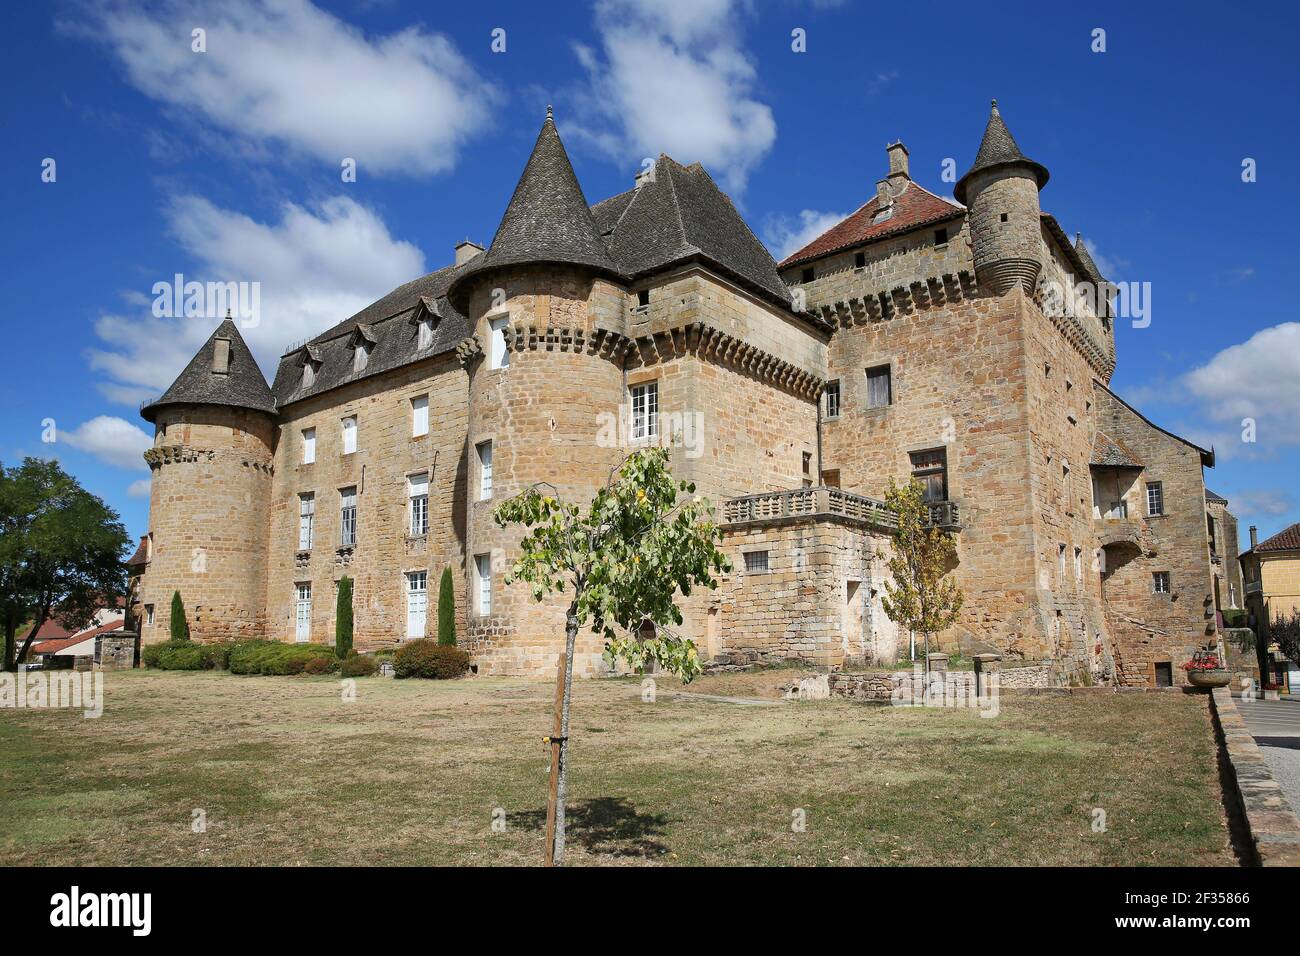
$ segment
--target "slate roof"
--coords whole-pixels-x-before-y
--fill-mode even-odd
[[[957,183],[953,193],[959,201],[966,203],[966,186],[971,177],[978,172],[1014,164],[1027,166],[1035,175],[1039,190],[1047,183],[1050,175],[1044,166],[1025,157],[1018,146],[1002,118],[997,106],[997,101],[993,99],[990,115],[982,141],[973,164]]]
[[[718,186],[700,163],[684,166],[662,153],[657,159],[652,173],[636,187],[597,204],[592,210],[596,224],[623,276],[633,279],[691,259],[700,259],[764,296],[788,308],[792,298],[771,255],[746,224],[728,196]]]
[[[581,265],[612,274],[618,271],[598,233],[591,213],[548,108],[548,112],[531,154],[488,250],[470,260],[456,281],[499,267],[537,262]]]
[[[164,406],[178,404],[203,404],[227,406],[274,413],[276,409],[275,399],[236,325],[228,316],[216,329],[173,383],[161,397],[145,404],[140,411],[141,416],[152,423],[155,419],[158,409]],[[217,338],[228,338],[231,344],[228,371],[223,374],[212,372],[212,363]]]
[[[965,208],[930,192],[917,184],[909,181],[902,192],[893,199],[891,216],[878,222],[874,221],[881,208],[878,196],[874,196],[851,215],[784,259],[779,265],[782,269],[851,247],[964,215]]]
[[[448,266],[406,283],[304,345],[287,353],[281,358],[272,388],[277,402],[282,406],[354,381],[359,381],[410,363],[454,350],[457,344],[470,334],[469,321],[448,301],[447,290],[452,282],[472,261],[461,266]],[[373,343],[366,368],[354,373],[352,339],[359,327],[363,327]],[[427,313],[435,320],[431,344],[423,350],[417,349],[417,316]],[[302,388],[302,366],[308,355],[318,364],[313,385]]]
[[[1205,491],[1205,495],[1207,502],[1212,502],[1227,505],[1229,500],[1221,496],[1206,487]]]
[[[1251,550],[1255,552],[1300,550],[1300,523],[1296,523],[1261,542]]]
[[[1090,458],[1090,465],[1101,467],[1124,468],[1136,468],[1140,469],[1144,467],[1142,460],[1121,442],[1112,438],[1099,430],[1096,435],[1092,452]]]
[[[1086,272],[1093,281],[1100,283],[1106,281],[1089,252],[1082,238],[1081,233],[1077,232],[1073,249],[1076,255],[1083,265]]]

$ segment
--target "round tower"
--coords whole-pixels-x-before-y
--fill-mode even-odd
[[[524,584],[504,584],[524,533],[523,527],[498,528],[491,513],[505,499],[534,484],[547,483],[562,500],[587,504],[623,456],[617,444],[605,448],[596,440],[603,415],[617,415],[624,398],[621,324],[626,295],[616,268],[603,245],[549,111],[532,154],[490,247],[470,261],[448,292],[469,321],[471,336],[460,350],[469,376],[466,560],[470,650],[482,672],[541,676],[551,674],[564,643],[564,617],[571,594],[563,593],[538,603]],[[602,639],[580,632],[574,660],[575,673],[589,675],[601,670]]]
[[[141,639],[146,644],[168,639],[173,592],[180,592],[192,640],[235,639],[264,636],[264,604],[275,413],[274,398],[234,322],[227,316],[163,396],[141,408],[141,416],[155,425],[154,445],[144,453],[152,471],[149,562],[139,584]]]
[[[974,163],[954,187],[955,197],[968,207],[971,241],[977,280],[1002,295],[1018,284],[1028,293],[1033,293],[1042,265],[1042,244],[1040,218],[1039,191],[1049,178],[1046,168],[1023,155],[1002,119],[995,99],[986,129]]]

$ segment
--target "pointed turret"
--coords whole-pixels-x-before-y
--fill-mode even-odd
[[[1074,247],[1075,252],[1089,274],[1089,278],[1096,283],[1105,281],[1082,238],[1081,233],[1076,232]]]
[[[1047,182],[1048,172],[1043,166],[1025,157],[1006,126],[994,99],[982,142],[973,165],[955,186],[954,195],[967,206],[972,249],[977,278],[980,284],[1001,295],[1018,285],[1027,293],[1033,294],[1042,268],[1042,226],[1040,220],[1039,189]]]
[[[246,409],[274,414],[276,408],[274,396],[229,312],[225,318],[163,395],[143,406],[139,412],[147,421],[154,422],[160,408],[170,405],[215,405]]]
[[[982,140],[973,165],[958,182],[954,189],[954,196],[965,205],[967,189],[971,177],[980,172],[1011,166],[1020,166],[1033,174],[1039,190],[1045,185],[1049,178],[1048,170],[1040,164],[1025,157],[1003,120],[995,100],[991,104],[991,111]]]
[[[501,222],[487,251],[474,257],[452,286],[459,286],[470,276],[506,266],[539,263],[578,265],[613,275],[619,273],[602,240],[555,125],[552,110],[548,107],[547,114],[531,154]]]

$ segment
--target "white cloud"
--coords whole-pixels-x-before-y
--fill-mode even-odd
[[[271,156],[285,148],[338,166],[344,157],[356,158],[360,172],[426,174],[451,168],[464,141],[488,126],[490,107],[499,98],[496,89],[479,75],[446,36],[413,26],[389,35],[372,37],[304,0],[163,0],[136,6],[95,2],[87,22],[60,21],[65,31],[106,44],[123,67],[130,82],[143,93],[173,108],[175,117],[200,118],[226,136]],[[206,53],[191,50],[191,31],[198,26],[206,31]]]
[[[1284,445],[1300,444],[1300,322],[1287,322],[1261,330],[1244,342],[1220,351],[1206,364],[1186,374],[1183,382],[1201,404],[1205,418],[1228,425],[1226,431],[1234,434],[1235,441],[1224,448],[1232,454],[1239,450],[1251,457],[1258,457]],[[1242,419],[1255,419],[1257,449],[1233,448],[1241,439]]]
[[[779,262],[846,218],[852,213],[826,212],[804,209],[795,217],[785,215],[775,216],[768,221],[764,231],[766,241],[774,257]]]
[[[1285,491],[1273,489],[1261,489],[1237,492],[1230,496],[1229,509],[1239,517],[1256,516],[1278,516],[1288,514],[1293,505],[1290,495]]]
[[[170,229],[198,266],[192,269],[175,268],[186,280],[260,282],[260,322],[240,330],[270,380],[282,351],[291,343],[320,333],[399,285],[427,272],[422,253],[412,244],[394,239],[377,214],[347,197],[333,197],[309,209],[290,203],[282,207],[279,222],[261,223],[239,212],[218,207],[202,197],[185,196],[174,199],[166,210]],[[133,312],[103,314],[94,327],[105,346],[89,350],[90,365],[110,378],[99,389],[112,401],[133,402],[159,394],[167,388],[216,326],[220,316],[196,318],[157,318],[149,308]],[[170,272],[144,283],[150,290],[154,281],[172,282]]]
[[[596,29],[601,38],[601,52],[577,44],[574,49],[580,63],[589,75],[590,87],[579,99],[579,117],[565,129],[631,169],[639,168],[643,158],[665,152],[681,163],[702,162],[730,191],[741,192],[752,169],[772,147],[777,131],[771,108],[755,99],[756,70],[739,45],[739,14],[731,0],[599,0],[596,9]]]
[[[102,461],[115,467],[138,470],[148,468],[141,455],[152,443],[152,438],[143,429],[119,417],[102,415],[88,420],[73,430],[57,432],[57,439],[98,458]]]
[[[149,497],[151,489],[151,479],[140,479],[131,483],[128,487],[127,492],[128,496],[132,497],[145,498]]]

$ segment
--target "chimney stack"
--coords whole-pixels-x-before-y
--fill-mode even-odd
[[[1252,525],[1249,529],[1249,534],[1252,551],[1257,547],[1257,527]]]
[[[901,182],[910,180],[908,150],[901,141],[897,141],[887,146],[887,151],[889,163],[889,179],[896,182],[895,189],[896,193],[901,191]]]
[[[454,261],[457,266],[462,265],[484,251],[484,247],[467,239],[455,246],[455,254]]]

